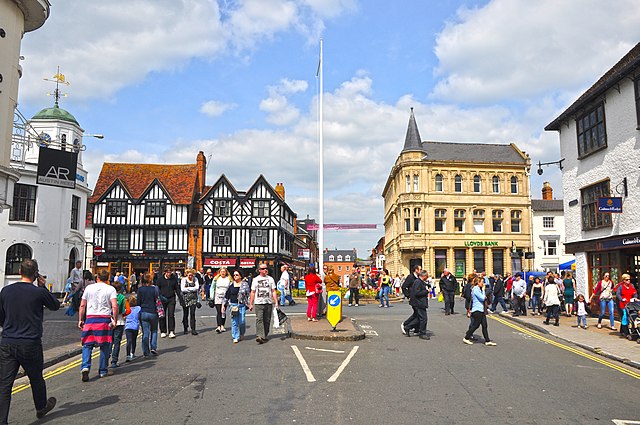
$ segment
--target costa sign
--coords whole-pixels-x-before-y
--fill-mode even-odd
[[[206,266],[217,267],[235,267],[236,265],[236,259],[232,258],[206,258],[204,262],[205,267]]]
[[[243,268],[254,268],[255,266],[255,259],[251,258],[244,258],[240,259],[240,267]]]

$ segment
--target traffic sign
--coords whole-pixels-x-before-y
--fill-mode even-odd
[[[104,252],[103,248],[101,246],[97,245],[95,246],[94,247],[93,252],[95,256],[101,256]]]
[[[329,291],[327,295],[327,319],[331,325],[335,328],[342,318],[341,293],[340,291]]]

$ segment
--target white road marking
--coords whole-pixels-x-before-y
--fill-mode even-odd
[[[640,424],[640,421],[630,420],[624,420],[616,419],[612,419],[612,422],[617,425],[636,425]]]
[[[303,370],[306,376],[308,382],[315,382],[316,380],[309,368],[309,367],[296,345],[290,346],[293,350],[300,363]]]
[[[370,330],[366,330],[364,331],[366,335],[376,336],[380,336],[379,335],[376,331]]]
[[[336,353],[343,353],[346,351],[342,350],[336,350],[324,349],[309,347],[305,347],[305,349],[318,351]]]
[[[360,346],[354,346],[351,351],[347,357],[336,371],[328,380],[328,382],[335,382],[346,367],[349,363],[352,358],[358,350]]]

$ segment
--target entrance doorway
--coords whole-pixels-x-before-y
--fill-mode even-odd
[[[72,248],[69,254],[68,272],[67,275],[69,275],[71,271],[75,268],[76,259],[78,258],[78,252],[76,248]]]
[[[414,269],[415,266],[419,266],[422,267],[422,259],[420,258],[414,258],[409,260],[409,273],[412,273]]]

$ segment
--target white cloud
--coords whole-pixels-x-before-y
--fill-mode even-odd
[[[200,112],[211,117],[217,117],[221,115],[226,111],[235,108],[237,105],[233,103],[226,103],[214,100],[210,100],[202,104],[200,108]]]
[[[281,126],[292,124],[300,117],[300,110],[290,104],[286,96],[307,91],[308,83],[303,80],[296,80],[282,79],[278,85],[268,87],[269,97],[261,101],[259,108],[268,114],[266,118],[267,122]]]

